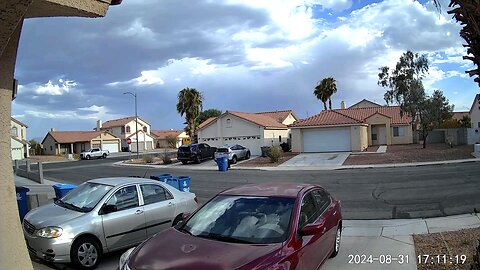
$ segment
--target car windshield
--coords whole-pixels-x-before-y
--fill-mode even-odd
[[[60,200],[56,200],[56,204],[66,208],[82,212],[88,212],[92,210],[98,203],[113,187],[108,185],[99,184],[95,183],[85,182],[69,192]]]
[[[203,207],[189,219],[181,229],[183,231],[194,236],[208,238],[216,240],[237,243],[247,243],[260,244],[279,243],[285,241],[289,234],[290,222],[295,198],[265,197],[227,196],[217,196]]]

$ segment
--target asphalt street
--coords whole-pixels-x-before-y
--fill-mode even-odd
[[[249,183],[284,181],[291,182],[320,184],[341,201],[344,219],[388,219],[434,217],[468,213],[472,213],[475,209],[480,209],[480,162],[394,168],[379,168],[324,171],[273,171],[251,170],[230,170],[225,172],[183,169],[179,166],[166,169],[150,169],[142,167],[135,167],[113,166],[114,162],[125,159],[125,157],[57,163],[44,164],[44,176],[48,179],[64,183],[79,184],[92,178],[119,176],[148,176],[164,173],[170,173],[177,176],[184,175],[191,177],[191,191],[196,193],[202,204],[219,192],[227,188]]]

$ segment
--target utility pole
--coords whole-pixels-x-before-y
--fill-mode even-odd
[[[134,96],[135,106],[135,118],[136,130],[136,143],[137,159],[139,159],[139,148],[138,131],[138,121],[137,104],[137,94],[135,93],[130,92],[126,92],[122,94],[129,94],[133,96]]]

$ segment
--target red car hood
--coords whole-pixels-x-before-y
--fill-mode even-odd
[[[178,231],[175,229],[171,228],[160,233],[147,241],[130,256],[129,266],[134,270],[159,270],[163,269],[176,270],[190,270],[194,269],[199,270],[218,270],[255,269],[271,256],[278,257],[283,243],[275,244],[246,244],[230,243],[196,237]],[[273,263],[277,260],[272,260]]]

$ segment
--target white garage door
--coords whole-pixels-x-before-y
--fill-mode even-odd
[[[111,153],[115,153],[119,152],[119,148],[118,143],[110,143],[104,142],[102,148],[103,146],[102,150],[107,150]]]
[[[242,139],[233,141],[232,144],[237,144],[245,147],[249,149],[252,156],[253,155],[261,155],[261,148],[260,139],[248,139],[248,138],[244,140]]]
[[[303,135],[304,152],[328,152],[347,151],[351,151],[351,139],[350,130],[349,126],[344,128],[324,128],[320,129],[304,130]]]

